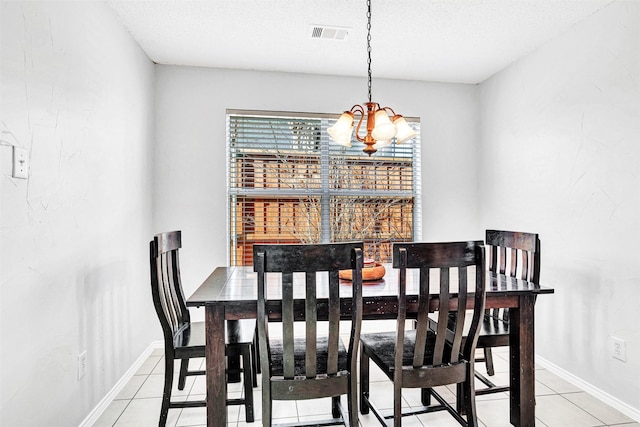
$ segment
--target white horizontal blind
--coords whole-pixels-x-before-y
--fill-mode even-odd
[[[330,142],[326,129],[334,123],[338,116],[282,113],[238,112],[227,113],[228,174],[230,259],[232,265],[251,265],[252,244],[257,243],[308,243],[365,240],[367,257],[387,262],[390,255],[390,244],[395,241],[412,241],[415,237],[417,188],[419,167],[416,157],[419,140],[385,147],[370,157],[362,152],[363,144],[355,142],[350,149]],[[413,120],[410,124],[419,132],[419,122]]]

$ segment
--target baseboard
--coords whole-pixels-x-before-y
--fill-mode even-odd
[[[538,364],[559,377],[578,387],[588,393],[610,406],[614,408],[635,421],[640,422],[640,409],[631,406],[587,382],[581,379],[543,358],[536,356],[535,360]]]
[[[164,341],[157,341],[151,343],[142,353],[134,363],[107,394],[103,398],[81,423],[78,427],[91,427],[99,418],[120,392],[122,390],[152,353],[156,348],[164,348]]]

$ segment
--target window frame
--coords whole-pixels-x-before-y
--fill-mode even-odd
[[[231,116],[267,118],[298,120],[297,119],[321,120],[322,124],[318,139],[320,146],[321,187],[317,189],[291,190],[287,191],[281,190],[269,192],[263,199],[271,197],[276,201],[289,195],[293,197],[319,197],[322,201],[321,228],[321,241],[326,242],[330,241],[329,208],[332,198],[354,196],[361,198],[382,199],[380,191],[375,188],[369,191],[364,191],[360,188],[355,190],[331,189],[328,183],[331,166],[327,163],[332,155],[330,151],[345,148],[330,141],[326,129],[334,123],[340,116],[339,114],[298,112],[227,109],[225,125],[226,160],[226,225],[227,247],[227,263],[236,265],[236,259],[232,250],[232,244],[237,245],[237,233],[232,225],[231,202],[239,197],[264,193],[264,191],[257,190],[247,191],[246,187],[232,186],[232,166],[234,170],[231,147]],[[418,131],[418,135],[410,141],[403,144],[403,149],[407,151],[406,144],[411,144],[411,156],[412,188],[410,192],[404,191],[382,191],[383,196],[403,198],[409,196],[413,199],[412,212],[412,241],[420,241],[422,236],[421,169],[420,132],[420,119],[413,117],[405,117],[410,124]],[[384,158],[386,147],[369,157],[361,151],[364,145],[353,139],[353,147],[349,151],[357,150],[362,157],[362,167],[366,166],[367,161],[379,162],[378,158]],[[385,158],[395,158],[387,154]]]

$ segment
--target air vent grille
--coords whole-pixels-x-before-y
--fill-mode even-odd
[[[319,25],[311,25],[309,28],[310,37],[313,39],[317,39],[336,40],[342,41],[346,40],[351,29],[346,27],[339,27]]]

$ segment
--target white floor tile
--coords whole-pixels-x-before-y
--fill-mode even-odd
[[[306,417],[313,416],[322,415],[326,418],[332,418],[331,412],[332,410],[332,404],[330,398],[321,398],[323,399],[318,399],[300,400],[296,402],[297,409],[299,417]]]
[[[602,421],[594,417],[565,398],[561,395],[550,395],[548,396],[540,396],[536,398],[536,417],[542,421],[547,427],[585,427],[600,426],[604,425]]]
[[[206,425],[206,407],[199,407],[197,408],[186,408],[181,410],[180,415],[177,421],[176,427],[190,426],[201,425]]]
[[[162,356],[151,355],[140,367],[136,373],[136,375],[149,375],[158,364],[162,365],[164,362],[160,363],[163,358]]]
[[[457,427],[461,425],[453,417],[448,411],[438,411],[430,413],[417,415],[418,420],[419,420],[426,426],[451,427]],[[403,420],[403,426],[404,424],[404,418]]]
[[[113,426],[129,404],[131,402],[128,400],[119,400],[117,401],[113,401],[101,415],[97,421],[93,425],[93,427],[109,427]]]
[[[546,386],[552,390],[556,393],[570,393],[583,391],[577,387],[561,378],[555,375],[549,371],[544,369],[542,370],[536,370],[535,373],[536,380]]]
[[[602,402],[586,392],[581,392],[577,393],[571,393],[563,394],[564,397],[573,403],[603,422],[609,425],[616,424],[633,423],[634,421],[625,415],[608,405]]]
[[[624,426],[631,427],[640,425],[618,411],[544,369],[536,369],[536,427]],[[155,426],[159,416],[164,377],[164,365],[162,351],[155,351],[100,417],[93,427]],[[331,417],[330,399],[302,401],[275,401],[273,405],[273,417],[275,423],[293,422]],[[500,393],[477,396],[478,419],[481,427],[495,427],[510,426],[508,393]],[[381,410],[391,410],[393,402],[393,385],[375,365],[371,363],[371,399]],[[206,423],[206,409],[202,408],[170,409],[167,426],[171,427],[186,426],[203,427]],[[228,427],[260,426],[262,415],[261,389],[253,388],[255,423],[245,423],[245,406],[228,406]],[[194,400],[203,399],[206,392],[205,377],[189,377],[184,391],[177,390],[177,365],[172,400]],[[403,425],[419,427],[434,425],[443,426],[457,426],[455,420],[446,411],[403,418]],[[494,349],[494,359],[496,370],[495,383],[508,379],[508,349]],[[403,390],[403,407],[420,406],[420,390]],[[381,425],[372,414],[359,415],[359,425],[364,427]],[[441,395],[450,403],[455,403],[455,386],[437,388]],[[239,397],[243,392],[242,383],[229,384],[229,397]],[[375,330],[386,327],[392,331],[396,321],[380,321],[378,325],[367,325]],[[191,369],[204,365],[204,358],[192,364]]]
[[[114,427],[131,427],[150,426],[156,424],[159,418],[161,403],[161,399],[157,398],[151,399],[133,399],[127,407],[114,425]],[[167,427],[175,427],[180,411],[179,409],[173,409],[168,412]]]
[[[148,376],[144,375],[134,375],[125,386],[118,394],[114,400],[128,400],[134,398],[137,393],[146,380]]]

